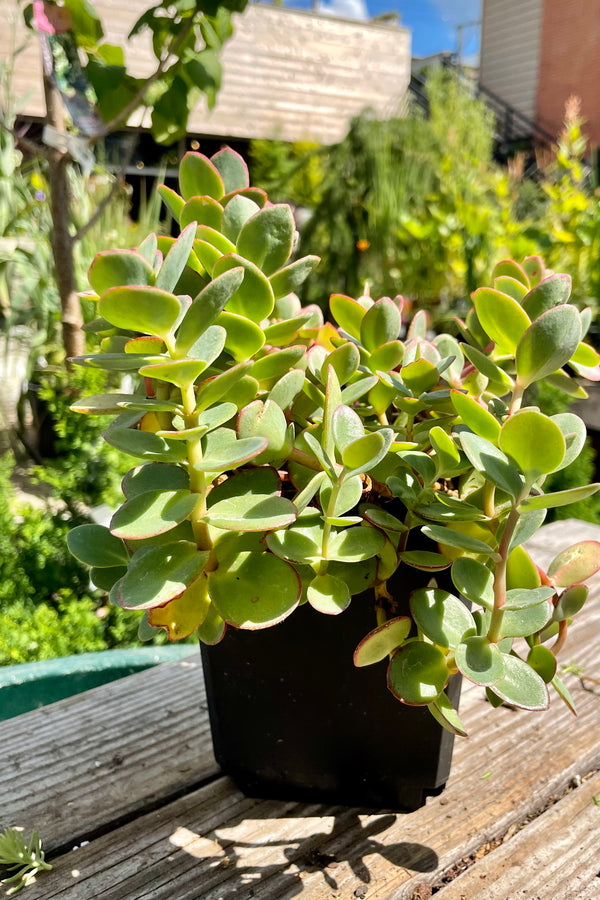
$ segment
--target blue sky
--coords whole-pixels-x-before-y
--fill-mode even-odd
[[[399,14],[401,23],[412,30],[413,56],[424,56],[444,50],[456,51],[457,47],[457,26],[479,19],[481,0],[318,0],[320,9],[333,15],[340,15],[346,18],[367,19],[388,12],[395,12]],[[470,57],[478,51],[477,29],[471,28],[463,31],[464,38],[463,54]],[[312,0],[286,0],[286,5],[302,8],[312,8]]]

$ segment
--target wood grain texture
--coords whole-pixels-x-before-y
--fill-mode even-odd
[[[507,841],[482,859],[437,894],[440,900],[539,900],[589,900],[600,897],[600,808],[593,799],[600,797],[600,777],[596,775],[574,790]]]
[[[0,745],[4,757],[0,772],[0,826],[20,825],[28,829],[35,828],[44,836],[47,849],[78,843],[101,825],[130,816],[215,774],[216,770],[207,715],[200,654],[196,660],[187,658],[180,662],[164,664],[0,723]]]
[[[434,884],[460,860],[477,852],[483,844],[502,838],[511,826],[520,826],[562,795],[575,778],[583,777],[598,767],[598,690],[585,689],[575,676],[565,676],[580,712],[577,719],[556,699],[551,713],[528,713],[507,709],[491,710],[478,687],[465,690],[460,713],[472,737],[457,741],[451,777],[443,794],[412,814],[256,800],[244,797],[228,778],[220,778],[93,840],[88,846],[54,860],[55,869],[28,892],[30,900],[88,900],[150,900],[228,900],[232,899],[285,900],[301,894],[309,900],[362,897],[372,900],[411,900],[419,883]],[[593,595],[570,633],[565,660],[583,666],[588,675],[598,675],[599,651],[597,638],[600,615],[600,592],[596,583]],[[558,523],[542,531],[535,543],[543,563],[567,543],[596,536],[597,530],[579,523]],[[176,674],[171,666],[163,672],[165,694],[175,693]],[[126,794],[130,782],[120,772],[112,786]],[[140,685],[139,702],[146,702],[147,689]],[[164,724],[157,733],[159,745],[166,738]],[[57,780],[53,802],[59,802],[61,786]],[[67,754],[60,767],[72,766]],[[101,804],[101,790],[97,790],[95,804]],[[583,894],[579,900],[591,900],[596,896]]]

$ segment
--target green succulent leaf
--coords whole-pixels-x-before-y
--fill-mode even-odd
[[[342,516],[346,513],[356,508],[362,496],[363,485],[360,476],[356,475],[344,480],[338,488],[333,506],[330,510],[330,501],[332,493],[332,483],[328,478],[323,481],[320,491],[320,498],[322,509],[326,510],[329,515],[336,517]]]
[[[532,588],[516,588],[507,590],[504,610],[515,610],[522,609],[537,605],[548,600],[555,594],[554,587],[544,586]]]
[[[247,220],[253,215],[259,211],[260,207],[251,199],[240,194],[233,196],[226,206],[223,214],[222,227],[223,234],[233,243],[237,241],[240,231]]]
[[[568,587],[573,584],[581,583],[587,580],[600,570],[600,542],[591,540],[579,542],[564,550],[553,559],[547,571],[554,584],[559,587]]]
[[[104,432],[103,436],[106,442],[117,449],[136,457],[149,461],[164,462],[180,462],[187,459],[187,448],[182,442],[167,440],[152,433],[129,428],[114,427]]]
[[[556,658],[550,649],[538,644],[531,648],[527,657],[527,664],[542,677],[543,681],[547,684],[552,682],[556,674],[557,668],[557,662]]]
[[[355,344],[348,342],[333,350],[327,357],[323,364],[322,371],[322,379],[325,384],[327,377],[328,366],[332,366],[336,373],[340,385],[346,384],[357,370],[360,362],[360,354],[358,349]]]
[[[344,581],[328,573],[315,576],[307,589],[307,599],[311,606],[319,612],[329,615],[336,615],[342,612],[349,606],[351,598],[350,590]]]
[[[388,667],[388,688],[396,698],[409,705],[427,705],[435,701],[443,691],[449,677],[449,671],[446,662],[446,657],[440,649],[424,642],[418,641],[406,645],[395,653]]]
[[[477,435],[497,445],[500,429],[500,423],[487,409],[471,397],[457,390],[453,390],[451,394],[452,404],[464,423]]]
[[[285,561],[268,553],[246,551],[228,554],[225,558],[220,557],[217,544],[218,567],[209,574],[209,592],[218,613],[226,623],[245,630],[255,630],[271,626],[285,619],[297,606],[301,593],[301,581],[295,569]]]
[[[95,256],[88,272],[88,278],[91,286],[99,297],[109,289],[120,286],[144,286],[153,285],[155,281],[155,276],[152,264],[138,250],[106,250],[99,253]]]
[[[122,485],[123,493],[128,500],[148,491],[172,491],[189,490],[189,476],[186,470],[180,466],[162,463],[149,463],[131,469],[124,477]]]
[[[295,521],[297,514],[296,507],[287,499],[279,496],[280,482],[274,469],[256,469],[242,472],[219,485],[209,494],[207,521],[215,527],[239,532],[268,531],[289,525]],[[260,439],[250,438],[249,441],[257,441]]]
[[[330,298],[330,308],[332,316],[339,326],[351,336],[356,339],[360,339],[361,335],[361,325],[366,313],[366,309],[359,303],[355,300],[345,295],[337,294],[333,294]]]
[[[533,322],[522,335],[515,352],[517,374],[519,383],[525,387],[552,374],[568,362],[579,346],[582,334],[580,314],[573,305],[561,305],[546,311]]]
[[[510,296],[492,288],[479,288],[472,295],[478,319],[483,329],[494,342],[498,351],[502,355],[513,355],[522,336],[531,323],[529,317],[520,304]]]
[[[209,557],[208,551],[199,551],[194,542],[178,541],[155,547],[144,547],[136,551],[130,561],[127,573],[113,588],[110,595],[110,601],[127,609],[149,609],[163,605],[183,593],[186,589],[201,573]]]
[[[576,708],[572,697],[568,689],[561,679],[556,674],[551,683],[553,687],[563,701],[575,716],[577,714]]]
[[[184,390],[193,384],[202,372],[206,370],[211,361],[206,361],[199,359],[176,359],[141,367],[139,372],[142,376],[170,383]]]
[[[519,472],[510,462],[506,454],[485,438],[466,432],[460,432],[460,439],[463,449],[469,460],[476,470],[485,474],[486,479],[515,498],[520,495],[523,485]]]
[[[269,393],[269,399],[276,404],[283,410],[287,410],[303,387],[305,375],[301,369],[292,369],[279,379]]]
[[[553,617],[553,621],[559,622],[574,617],[583,607],[587,599],[589,592],[588,586],[581,584],[574,584],[563,591],[554,610]]]
[[[184,519],[188,518],[198,501],[198,495],[191,494],[189,490],[168,491],[160,490],[152,490],[138,495],[124,503],[114,514],[111,521],[110,530],[114,536],[124,539],[140,539],[154,536],[168,531]]]
[[[81,562],[91,567],[98,568],[110,568],[126,565],[129,561],[129,554],[122,540],[112,535],[108,528],[97,524],[84,524],[71,529],[67,536],[67,544],[70,552]]]
[[[184,155],[181,161],[179,171],[179,184],[184,200],[188,200],[193,197],[200,196],[209,196],[216,200],[221,199],[225,192],[223,181],[217,168],[208,158],[199,153],[190,151]]]
[[[501,450],[515,461],[523,473],[530,479],[554,471],[563,461],[566,450],[565,440],[559,426],[547,416],[535,409],[523,409],[510,416],[503,425],[500,432],[499,442]]]
[[[518,657],[513,655],[504,655],[504,676],[493,684],[493,692],[507,703],[520,708],[531,710],[539,710],[546,709],[549,704],[548,690],[542,677],[529,665]]]
[[[269,277],[285,265],[292,251],[294,232],[294,220],[289,206],[282,204],[277,204],[261,210],[247,220],[239,233],[237,244],[237,253],[254,263]]]
[[[538,282],[526,295],[522,300],[522,305],[532,321],[538,318],[541,314],[558,305],[567,304],[571,293],[572,281],[570,274],[554,274]]]
[[[248,168],[242,156],[232,149],[228,147],[224,147],[212,156],[210,160],[219,173],[223,183],[226,195],[234,191],[239,191],[249,187],[249,175]]]
[[[218,277],[231,270],[241,267],[244,273],[244,277],[229,300],[227,311],[245,317],[258,324],[273,313],[275,300],[272,288],[268,280],[258,266],[237,253],[231,252],[219,258],[213,269],[213,276]]]
[[[552,606],[547,602],[542,602],[535,605],[522,608],[504,610],[500,632],[501,638],[509,637],[513,638],[524,637],[540,632],[552,617]]]
[[[476,348],[468,345],[461,345],[464,353],[467,358],[481,375],[488,379],[489,382],[494,385],[494,391],[500,397],[505,395],[513,389],[514,385],[514,381],[505,371],[486,355]]]
[[[345,468],[344,479],[349,478],[356,474],[367,472],[375,467],[386,455],[391,445],[393,438],[393,431],[387,427],[375,432],[359,437],[346,446],[342,453],[342,461]]]
[[[287,455],[291,443],[288,437],[288,424],[284,413],[276,403],[269,399],[264,402],[260,400],[255,400],[240,411],[237,423],[237,431],[240,438],[260,437],[266,439],[268,443],[265,451],[255,458],[254,462],[258,465],[269,463],[281,463]]]
[[[355,666],[360,667],[376,663],[388,656],[404,643],[409,634],[411,627],[411,619],[405,615],[388,620],[373,630],[361,640],[354,652],[353,660]]]
[[[420,530],[426,535],[443,546],[454,547],[472,553],[481,554],[494,557],[497,555],[495,549],[486,543],[476,538],[464,533],[457,531],[449,526],[427,525]]]
[[[362,343],[368,352],[373,352],[384,344],[397,339],[401,329],[401,316],[399,308],[395,302],[389,298],[384,297],[373,304],[361,320],[360,327],[360,337]]]
[[[173,215],[176,221],[180,221],[181,214],[185,204],[185,200],[173,190],[165,185],[158,185],[157,190],[166,206]]]
[[[180,278],[183,273],[192,252],[196,229],[195,224],[193,223],[182,231],[179,237],[172,245],[162,264],[156,280],[156,287],[169,292],[175,291]]]
[[[498,278],[503,277],[510,277],[529,289],[530,283],[526,269],[513,260],[509,259],[504,259],[495,264],[492,273],[492,278],[494,281]]]
[[[262,349],[265,339],[262,329],[247,317],[224,311],[220,315],[218,321],[219,325],[224,328],[226,333],[225,348],[238,363],[250,359]]]
[[[600,483],[595,483],[590,485],[573,488],[547,494],[531,496],[524,500],[519,506],[519,510],[524,512],[535,509],[560,507],[584,500],[596,493],[600,490]]]
[[[459,557],[452,565],[451,575],[453,583],[459,592],[467,599],[476,604],[491,610],[494,605],[494,579],[493,572],[485,565],[475,560],[465,557]]]
[[[457,713],[444,691],[437,697],[437,699],[428,705],[428,709],[436,720],[447,730],[456,735],[466,737],[467,733]]]
[[[385,536],[377,529],[358,526],[354,526],[330,537],[326,558],[333,561],[348,562],[356,562],[367,559],[376,555],[381,551],[385,542]]]
[[[501,652],[497,645],[489,642],[486,637],[477,635],[468,637],[456,646],[455,657],[456,665],[461,673],[467,678],[476,684],[485,686],[494,685],[505,675],[505,663],[506,655]]]
[[[316,256],[306,256],[275,272],[271,275],[269,279],[275,298],[278,299],[296,291],[304,282],[309,275],[316,267],[320,261],[320,257]]]
[[[502,275],[494,279],[494,288],[510,296],[518,302],[522,304],[522,300],[528,292],[528,286],[516,278],[506,275]]]
[[[429,551],[405,551],[398,554],[399,560],[412,567],[425,572],[436,572],[444,570],[451,565],[451,561],[442,554]]]
[[[441,647],[456,647],[466,633],[470,631],[475,635],[476,631],[475,621],[469,610],[462,601],[442,589],[424,588],[413,592],[410,599],[411,612],[418,628],[434,643]]]
[[[274,382],[271,386],[299,362],[304,355],[306,347],[302,346],[293,346],[284,349],[271,352],[254,362],[250,371],[252,376],[261,383],[267,383]]]
[[[163,340],[169,336],[180,318],[181,306],[177,298],[173,294],[152,286],[128,286],[111,288],[102,295],[98,306],[100,314],[114,325],[122,329],[140,332],[161,337]]]
[[[213,603],[211,602],[204,620],[197,630],[197,634],[200,641],[209,646],[213,646],[219,643],[224,636],[226,628],[226,624],[217,611]]]
[[[180,224],[182,228],[188,227],[193,224],[193,233],[195,238],[197,225],[205,225],[216,230],[221,230],[223,217],[223,208],[220,203],[208,196],[196,196],[189,199],[185,204],[179,215]]]
[[[227,395],[231,396],[231,393],[246,374],[250,367],[250,363],[244,362],[236,365],[226,370],[218,375],[212,377],[200,383],[198,387],[197,400],[197,409],[200,413],[204,411]]]

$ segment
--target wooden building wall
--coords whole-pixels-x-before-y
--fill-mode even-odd
[[[235,33],[223,52],[224,77],[216,108],[209,113],[201,102],[191,116],[189,133],[234,138],[278,138],[286,140],[311,140],[323,143],[337,141],[344,135],[349,119],[369,105],[384,115],[400,109],[410,78],[410,31],[393,25],[355,21],[252,2],[242,16],[235,16]],[[43,115],[40,53],[34,36],[16,59],[13,92],[18,97],[27,96],[24,112],[32,116]],[[148,4],[147,0],[94,0],[103,22],[108,42],[122,42],[134,22]],[[0,30],[0,58],[10,56],[12,42],[10,19],[17,22],[17,46],[27,36],[14,0],[0,0],[0,22],[8,24]],[[136,75],[147,74],[153,69],[148,40],[144,35],[125,49]],[[130,124],[140,125],[139,118],[130,120]]]

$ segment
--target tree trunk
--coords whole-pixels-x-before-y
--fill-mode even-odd
[[[61,317],[63,344],[67,358],[82,355],[85,351],[85,336],[82,329],[83,317],[75,279],[73,243],[69,228],[70,224],[70,201],[67,176],[67,168],[70,162],[69,154],[59,149],[52,149],[49,155],[49,185],[51,212],[53,230],[51,242],[61,307]],[[64,131],[64,125],[61,98],[49,79],[44,76],[44,86],[47,111],[47,123],[59,131]]]

